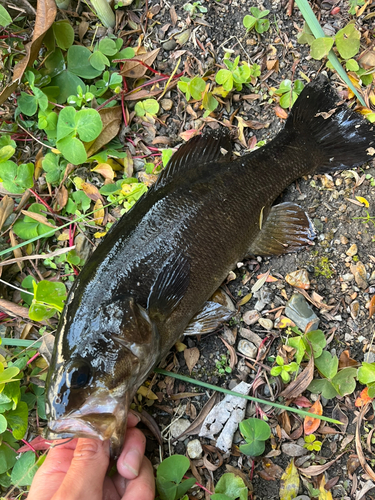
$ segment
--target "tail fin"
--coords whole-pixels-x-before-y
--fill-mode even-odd
[[[330,85],[326,77],[320,75],[306,86],[295,103],[286,122],[285,131],[293,129],[316,145],[321,154],[319,173],[340,169],[350,168],[364,163],[371,158],[374,153],[375,135],[373,125],[357,113],[351,110],[345,105],[339,102],[339,98]]]

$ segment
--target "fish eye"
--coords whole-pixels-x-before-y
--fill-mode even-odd
[[[76,389],[85,387],[88,383],[90,379],[91,371],[89,366],[85,363],[78,366],[73,366],[69,374],[70,386],[72,389]]]

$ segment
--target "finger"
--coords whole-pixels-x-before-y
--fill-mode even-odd
[[[128,428],[125,439],[125,443],[123,449],[117,462],[117,470],[125,479],[133,479],[137,477],[141,466],[145,450],[146,443],[146,439],[143,433],[139,429],[132,427],[134,428]]]
[[[28,498],[30,500],[50,500],[60,487],[62,483],[66,473],[70,466],[73,456],[75,447],[78,440],[77,439],[67,442],[55,441],[54,443],[55,447],[51,448],[44,462],[35,475],[31,487]]]
[[[134,412],[130,410],[128,414],[127,425],[127,427],[135,427],[140,421],[140,416],[136,413],[132,413]]]
[[[102,500],[104,479],[109,463],[109,441],[102,442],[95,439],[79,438],[73,456],[70,467],[57,493],[53,500]]]
[[[155,496],[155,483],[154,479],[153,468],[150,461],[145,457],[144,457],[140,468],[138,477],[132,480],[126,481],[125,490],[123,495],[122,500],[133,500],[137,499],[148,500],[154,500]]]

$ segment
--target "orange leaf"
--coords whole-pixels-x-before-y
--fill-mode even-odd
[[[305,435],[309,435],[313,433],[319,428],[321,421],[322,420],[314,418],[311,416],[312,417],[308,416],[304,418],[304,431]],[[319,399],[318,399],[309,410],[309,412],[318,415],[322,415],[323,413],[323,408],[321,404]]]
[[[371,299],[369,306],[369,318],[370,318],[374,315],[375,311],[375,294]]]
[[[360,396],[358,396],[355,402],[355,406],[357,407],[361,407],[372,401],[373,399],[368,396],[368,387],[367,387],[361,391]]]
[[[278,278],[274,277],[270,275],[266,278],[266,282],[273,282],[278,281]],[[257,277],[257,279],[260,279],[266,275],[268,273],[262,273],[264,274],[259,274]]]
[[[274,109],[275,113],[278,118],[285,119],[288,117],[288,113],[282,108],[280,106],[276,105]]]

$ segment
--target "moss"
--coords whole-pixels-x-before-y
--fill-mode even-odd
[[[334,272],[330,263],[328,257],[324,256],[319,259],[317,264],[314,267],[316,277],[317,276],[323,276],[328,279],[332,277]]]
[[[354,262],[358,262],[359,260],[359,256],[358,255],[354,255],[352,258],[352,259]]]

